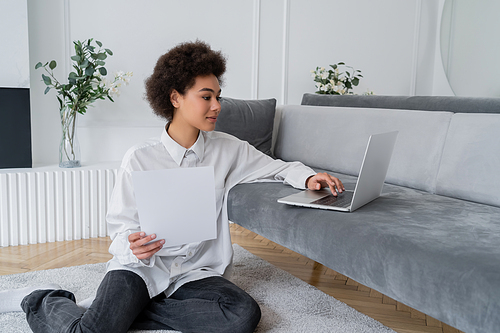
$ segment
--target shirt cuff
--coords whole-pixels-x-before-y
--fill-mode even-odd
[[[311,169],[307,167],[302,167],[304,168],[300,168],[293,170],[291,170],[287,176],[284,181],[284,183],[293,186],[294,188],[301,189],[306,189],[305,183],[308,178],[317,174]]]

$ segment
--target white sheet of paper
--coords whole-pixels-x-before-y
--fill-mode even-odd
[[[141,230],[148,235],[155,233],[157,236],[156,240],[165,239],[165,247],[174,246],[214,239],[217,235],[216,218],[216,206],[214,172],[213,167],[181,168],[132,172],[132,176]]]

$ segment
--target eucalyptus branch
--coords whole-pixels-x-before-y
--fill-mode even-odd
[[[109,81],[104,80],[109,71],[104,67],[106,58],[113,55],[112,51],[103,47],[101,42],[89,39],[84,41],[73,41],[75,53],[71,58],[73,62],[72,67],[73,71],[68,74],[68,84],[61,84],[56,78],[53,71],[58,66],[55,60],[43,64],[40,62],[36,64],[35,69],[43,67],[49,75],[42,74],[42,79],[47,86],[44,93],[46,94],[52,89],[56,90],[59,96],[57,96],[61,110],[65,107],[69,107],[76,112],[81,114],[85,114],[88,106],[95,102],[98,99],[103,99],[107,98],[114,103],[112,96],[118,94],[118,88],[122,82],[128,85],[132,72],[115,75],[114,79]]]

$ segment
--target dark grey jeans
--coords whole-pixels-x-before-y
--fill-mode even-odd
[[[115,270],[107,273],[100,285],[93,303],[87,311],[76,305],[74,295],[70,292],[62,290],[37,290],[24,298],[21,305],[25,313],[30,327],[36,333],[74,332],[79,333],[100,332],[107,333],[127,332],[129,328],[147,330],[177,330],[183,332],[253,332],[260,319],[261,313],[258,304],[245,292],[229,281],[221,277],[211,277],[185,284],[167,299],[163,294],[150,300],[144,281],[137,274],[124,270]]]

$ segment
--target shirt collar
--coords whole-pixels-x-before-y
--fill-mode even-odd
[[[204,146],[205,142],[204,137],[201,130],[199,133],[198,138],[194,145],[188,149],[185,148],[180,145],[169,136],[166,129],[168,126],[163,129],[161,137],[161,141],[169,154],[170,154],[176,164],[180,166],[183,158],[185,157],[186,151],[190,150],[194,152],[200,161],[204,158]]]

